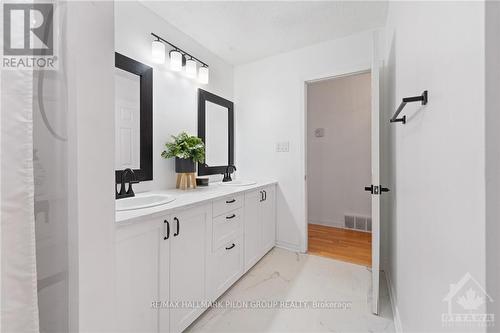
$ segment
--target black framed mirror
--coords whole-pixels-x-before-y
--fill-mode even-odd
[[[234,107],[233,102],[199,88],[198,95],[198,135],[205,144],[205,163],[198,163],[198,175],[202,176],[216,174],[222,174],[226,171],[227,165],[234,165]]]
[[[120,182],[123,170],[129,168],[134,171],[137,181],[145,181],[153,179],[152,151],[153,131],[153,68],[116,52],[115,53],[115,179],[116,183]]]

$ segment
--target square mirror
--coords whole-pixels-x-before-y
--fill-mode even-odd
[[[228,165],[233,165],[234,147],[233,102],[199,88],[198,111],[198,136],[202,139],[205,144],[205,163],[198,165],[198,175],[203,175],[220,174],[224,173]]]
[[[151,67],[118,53],[115,53],[115,157],[115,182],[120,183],[122,171],[128,168],[133,170],[137,181],[153,180],[152,153],[152,101],[152,71]]]

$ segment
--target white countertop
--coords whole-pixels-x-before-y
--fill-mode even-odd
[[[127,223],[142,220],[146,217],[154,217],[168,214],[173,210],[189,206],[206,202],[233,194],[238,193],[242,193],[260,188],[266,186],[276,184],[278,181],[258,181],[256,184],[244,186],[227,186],[220,183],[212,183],[208,186],[201,186],[194,189],[183,190],[175,189],[160,191],[144,192],[148,194],[165,194],[174,196],[175,200],[166,204],[152,207],[133,210],[117,211],[115,219],[116,223]],[[137,193],[138,196],[143,193]]]

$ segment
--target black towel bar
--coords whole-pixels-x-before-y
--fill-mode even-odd
[[[405,115],[401,118],[397,118],[403,109],[406,105],[408,103],[421,101],[421,105],[426,105],[428,101],[428,91],[426,90],[419,96],[409,97],[403,98],[403,99],[400,105],[393,116],[390,120],[391,123],[398,122],[402,122],[404,125],[406,122],[406,115]]]

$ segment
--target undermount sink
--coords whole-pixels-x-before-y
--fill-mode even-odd
[[[142,195],[140,194],[133,197],[121,199],[116,200],[116,211],[120,211],[133,210],[151,207],[162,205],[171,202],[175,200],[175,197],[169,195],[161,194],[146,194]]]
[[[227,186],[247,186],[256,184],[256,181],[242,180],[232,180],[234,181],[226,182],[222,182],[222,185]]]

